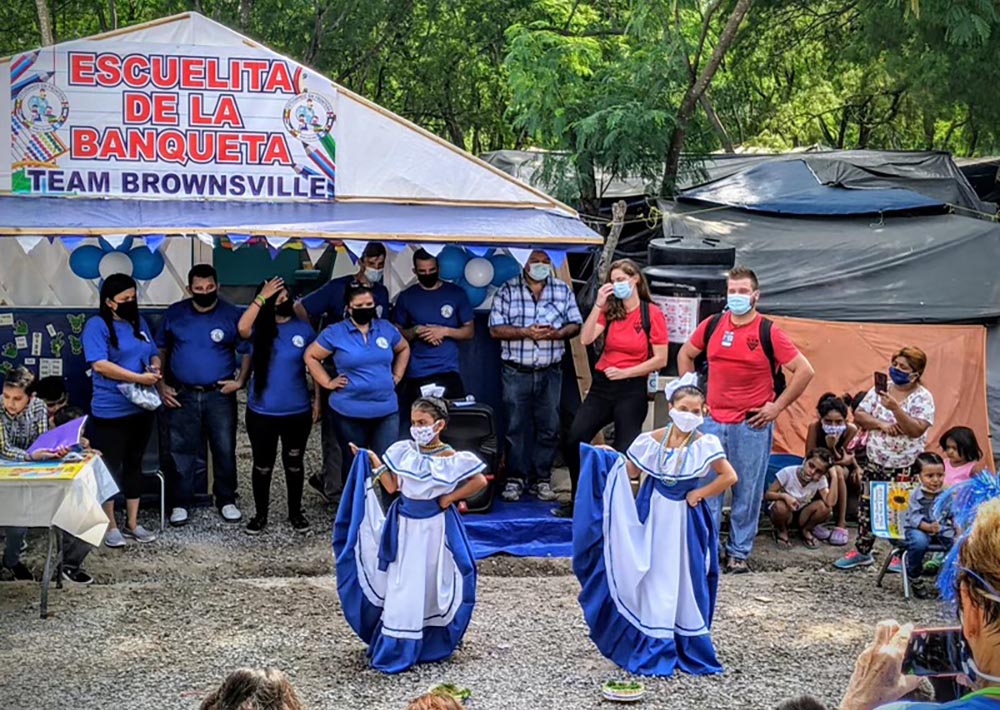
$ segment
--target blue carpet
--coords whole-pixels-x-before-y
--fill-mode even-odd
[[[526,557],[570,557],[572,553],[572,520],[554,517],[550,512],[552,508],[558,507],[558,502],[543,502],[533,498],[526,498],[514,503],[505,502],[498,497],[489,512],[484,514],[469,514],[462,517],[476,560],[499,554]]]

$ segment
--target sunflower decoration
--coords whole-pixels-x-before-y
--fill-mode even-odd
[[[890,510],[894,512],[902,512],[907,510],[910,496],[910,488],[907,486],[894,486],[890,488],[888,499]]]

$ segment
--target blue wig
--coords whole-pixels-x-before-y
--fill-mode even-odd
[[[937,581],[942,598],[957,608],[958,600],[957,582],[959,573],[959,554],[962,546],[968,537],[980,506],[990,500],[1000,497],[1000,476],[986,471],[965,482],[947,489],[935,502],[934,513],[940,520],[951,516],[955,526],[962,531],[946,556]]]

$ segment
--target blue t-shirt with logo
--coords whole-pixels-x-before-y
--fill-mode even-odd
[[[346,386],[330,393],[329,405],[336,413],[355,418],[379,418],[398,412],[398,404],[392,375],[393,349],[403,337],[388,320],[376,319],[371,322],[367,335],[363,335],[353,322],[348,319],[325,328],[315,340],[319,345],[331,352],[337,373],[346,376],[348,382]]]
[[[140,317],[140,337],[136,337],[132,324],[115,320],[113,325],[118,341],[117,347],[112,346],[108,326],[100,316],[88,318],[82,333],[82,344],[86,361],[90,366],[99,361],[108,361],[131,372],[144,373],[157,351],[151,332],[145,320]],[[122,382],[104,377],[96,372],[91,372],[93,392],[91,411],[94,416],[101,418],[118,418],[135,414],[145,411],[125,397],[117,387]]]
[[[321,287],[301,299],[301,303],[312,320],[322,318],[326,326],[342,321],[345,316],[345,296],[350,286],[365,286],[356,281],[356,275],[353,274],[331,280]],[[390,310],[389,294],[387,289],[382,283],[373,285],[373,293],[377,318],[388,318]]]
[[[196,311],[190,298],[169,306],[157,333],[156,344],[168,353],[169,361],[168,365],[174,381],[182,385],[204,387],[209,387],[222,380],[232,380],[239,366],[236,354],[248,351],[238,332],[238,323],[242,313],[239,308],[220,299],[212,310],[204,313]]]
[[[272,348],[266,383],[261,394],[257,396],[256,373],[251,375],[248,392],[248,408],[257,413],[270,416],[284,416],[298,414],[309,411],[311,407],[304,358],[305,349],[315,340],[315,333],[308,323],[294,319],[277,325],[277,333]]]
[[[394,311],[395,322],[403,329],[421,325],[437,325],[458,328],[474,319],[473,309],[465,291],[455,284],[443,282],[439,288],[427,290],[417,284],[405,290],[398,296]],[[411,340],[411,355],[407,372],[410,377],[417,378],[459,371],[459,344],[449,337],[438,346],[434,346],[418,338]]]

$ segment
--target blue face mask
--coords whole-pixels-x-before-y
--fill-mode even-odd
[[[890,367],[888,372],[889,376],[893,383],[899,386],[904,386],[910,383],[912,378],[911,374],[903,371],[895,367]]]
[[[730,311],[735,315],[743,315],[749,312],[753,308],[752,299],[749,295],[741,294],[729,294],[727,297],[727,305]]]
[[[619,281],[614,283],[614,294],[619,300],[624,300],[630,297],[633,292],[633,285],[628,281]]]

